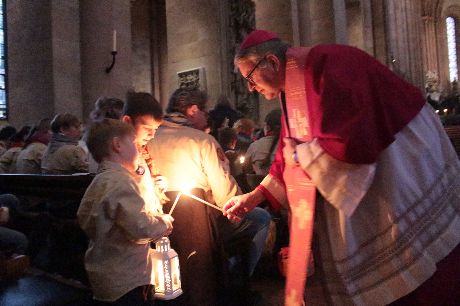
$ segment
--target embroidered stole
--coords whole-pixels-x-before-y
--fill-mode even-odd
[[[283,177],[286,187],[287,196],[291,213],[290,226],[289,256],[286,279],[285,298],[285,306],[292,306],[304,305],[304,293],[307,275],[307,268],[310,256],[314,221],[316,187],[300,166],[291,167],[285,166]],[[309,48],[288,49],[286,56],[286,69],[285,90],[286,106],[283,110],[283,118],[288,120],[285,125],[288,131],[287,136],[294,138],[299,141],[304,142],[312,140],[305,84],[305,65]]]

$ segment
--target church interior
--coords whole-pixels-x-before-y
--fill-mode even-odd
[[[345,44],[364,50],[402,78],[419,88],[438,114],[455,148],[460,156],[460,93],[458,86],[460,59],[460,0],[237,0],[233,1],[219,0],[33,0],[0,0],[0,127],[13,126],[19,131],[21,127],[34,125],[44,118],[51,118],[60,113],[71,113],[86,125],[98,97],[112,97],[124,100],[129,91],[150,93],[165,109],[171,94],[178,88],[190,86],[206,92],[208,96],[207,108],[212,111],[221,96],[227,97],[233,108],[261,128],[267,114],[279,107],[277,99],[269,101],[257,93],[248,91],[245,81],[235,67],[233,59],[243,38],[254,29],[273,31],[292,46],[312,46],[320,44]],[[28,269],[14,276],[16,267],[5,267],[5,257],[0,259],[0,305],[92,305],[91,291],[84,274],[80,244],[68,243],[82,238],[67,233],[75,224],[43,218],[43,205],[29,210],[18,226],[28,231],[28,239],[46,244],[47,236],[39,231],[45,223],[54,222],[55,243],[63,243],[68,250],[62,254],[53,254],[43,250],[39,243],[33,243],[26,264]],[[55,178],[37,181],[32,178],[12,178],[0,173],[0,193],[15,193],[22,202],[38,203],[51,197],[70,200],[80,199],[89,183],[83,179],[59,181]],[[269,253],[261,261],[255,275],[254,286],[264,297],[264,305],[283,305],[284,278],[279,273],[277,254]],[[314,275],[307,280],[307,295],[311,305],[326,305],[319,292],[318,281]],[[49,269],[45,263],[52,256],[65,256],[70,265]],[[14,277],[6,277],[9,268]]]

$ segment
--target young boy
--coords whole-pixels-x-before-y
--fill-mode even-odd
[[[117,120],[107,119],[92,125],[88,132],[86,141],[89,150],[93,157],[99,164],[98,173],[84,195],[77,214],[80,225],[89,238],[89,246],[85,256],[85,266],[95,299],[113,305],[153,305],[153,285],[154,281],[150,242],[171,233],[173,218],[168,215],[158,214],[158,210],[152,208],[159,205],[159,200],[155,199],[158,205],[147,205],[142,195],[137,172],[139,155],[135,141],[136,135],[133,126]]]
[[[139,174],[140,183],[146,202],[150,203],[147,197],[158,197],[162,205],[169,201],[164,192],[167,190],[168,184],[167,179],[159,173],[153,159],[146,150],[146,145],[154,136],[157,130],[163,121],[163,111],[160,104],[151,94],[143,92],[128,92],[126,100],[123,109],[122,121],[133,126],[136,132],[135,141],[140,154],[139,163],[139,167],[137,171]]]

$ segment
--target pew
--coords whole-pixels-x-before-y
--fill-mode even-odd
[[[453,126],[449,126],[445,127],[445,130],[452,143],[453,146],[459,157],[460,159],[460,125],[455,125]]]
[[[80,228],[76,219],[76,210],[87,188],[93,179],[95,174],[56,175],[44,174],[0,174],[0,192],[15,194],[20,200],[21,204],[18,212],[11,227],[24,233],[29,238],[29,248],[28,255],[32,257],[33,265],[47,272],[55,273],[87,283],[86,276],[83,265],[83,258],[87,245],[87,239],[83,232]],[[60,203],[73,206],[71,210],[65,214],[60,213]]]
[[[1,193],[11,193],[21,197],[31,197],[55,200],[80,200],[94,177],[94,174],[59,175],[39,174],[0,174],[0,189]]]

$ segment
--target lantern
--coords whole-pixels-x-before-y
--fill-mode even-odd
[[[173,299],[182,294],[179,263],[178,255],[174,250],[170,248],[170,242],[167,237],[163,237],[155,243],[156,248],[153,253],[153,261],[155,277],[155,298],[163,300],[168,300]]]

